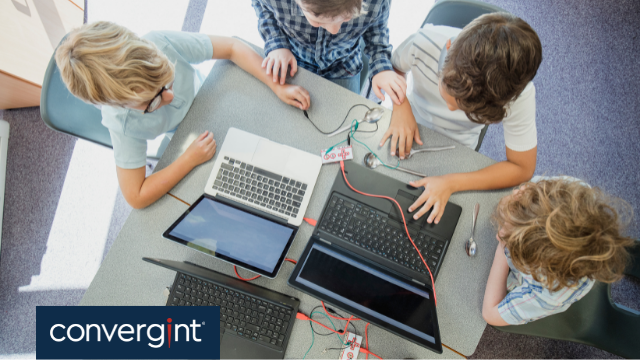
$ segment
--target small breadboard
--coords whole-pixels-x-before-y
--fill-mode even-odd
[[[343,349],[340,355],[339,360],[348,360],[357,359],[359,353],[362,340],[362,336],[360,336],[350,332],[346,332],[344,339],[344,342],[349,345]]]
[[[325,149],[321,151],[321,156],[323,164],[335,162],[338,162],[342,160],[348,160],[353,159],[353,151],[352,146],[344,146],[340,147],[333,147],[328,153]]]

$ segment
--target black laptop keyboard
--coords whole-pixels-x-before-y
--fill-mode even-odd
[[[406,234],[404,225],[389,218],[386,214],[344,197],[333,194],[319,227],[320,229],[378,255],[382,256],[408,268],[424,274],[428,272]],[[447,242],[430,237],[427,233],[410,230],[411,236],[431,270],[435,281],[436,270],[444,255]]]
[[[283,343],[288,329],[292,323],[292,309],[268,302],[247,294],[236,291],[232,288],[223,286],[184,274],[179,273],[177,281],[174,285],[174,290],[167,305],[172,306],[220,306],[220,326],[225,329],[225,333],[231,332],[251,340],[268,344],[283,349]]]
[[[225,156],[212,188],[227,194],[279,213],[286,216],[297,218],[299,214],[301,204],[307,192],[307,184],[265,170]]]

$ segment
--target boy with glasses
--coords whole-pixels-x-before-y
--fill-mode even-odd
[[[128,203],[135,208],[145,208],[165,194],[196,166],[212,158],[216,149],[216,143],[211,132],[206,131],[197,138],[179,158],[166,168],[146,178],[146,162],[147,140],[152,140],[164,133],[172,133],[185,117],[203,81],[191,64],[196,64],[211,59],[228,59],[266,84],[283,102],[305,110],[310,106],[308,92],[300,86],[273,83],[261,68],[262,58],[247,45],[237,39],[193,33],[165,31],[152,32],[141,38],[126,28],[110,22],[94,22],[71,32],[57,50],[55,57],[62,78],[71,93],[86,102],[101,106],[103,125],[109,129],[113,146],[119,184],[123,194]]]

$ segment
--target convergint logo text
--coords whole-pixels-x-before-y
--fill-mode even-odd
[[[37,306],[36,311],[36,359],[171,359],[180,358],[203,359],[220,358],[220,320],[219,307],[208,306],[204,307],[129,306],[101,306],[93,307]]]
[[[135,341],[140,342],[144,342],[148,341],[148,346],[155,348],[161,348],[165,343],[165,338],[168,348],[171,348],[172,334],[172,327],[175,326],[175,335],[174,342],[180,341],[180,329],[184,329],[182,339],[182,341],[190,342],[188,341],[202,342],[197,336],[197,329],[206,323],[205,322],[197,323],[195,318],[190,325],[184,324],[171,324],[173,319],[167,318],[167,324],[113,324],[110,329],[103,324],[72,324],[70,325],[58,324],[53,325],[50,330],[50,336],[53,341],[58,342],[62,342],[67,340],[72,342],[87,341],[85,342],[95,341],[99,342],[104,339],[108,342],[119,339],[120,341],[127,342]]]

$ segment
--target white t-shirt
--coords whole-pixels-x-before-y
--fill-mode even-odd
[[[392,56],[392,64],[398,70],[404,72],[411,72],[412,80],[408,82],[408,96],[412,109],[413,114],[417,122],[435,131],[451,138],[470,148],[475,149],[479,139],[479,135],[484,125],[472,122],[462,110],[450,111],[447,106],[439,91],[438,63],[440,58],[441,50],[449,39],[458,35],[462,29],[445,26],[435,26],[427,23],[424,27],[404,41],[394,52]],[[517,99],[509,104],[507,115],[503,121],[505,144],[509,149],[521,152],[533,149],[537,144],[537,134],[535,122],[535,87],[531,81]]]

